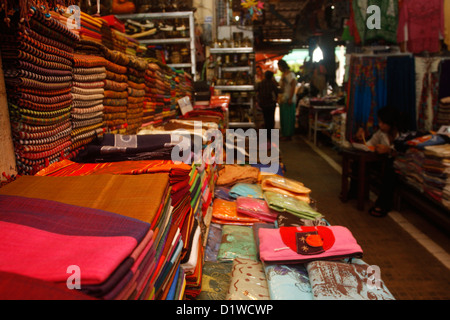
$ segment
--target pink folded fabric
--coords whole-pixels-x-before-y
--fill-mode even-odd
[[[238,197],[236,201],[237,211],[238,213],[247,215],[254,218],[260,219],[260,220],[273,223],[277,218],[278,214],[279,213],[271,209],[270,209],[265,200],[258,199],[246,197]]]
[[[4,245],[0,247],[1,262],[0,269],[6,272],[10,272],[47,281],[60,282],[65,282],[71,276],[67,272],[68,266],[77,265],[81,271],[81,285],[98,284],[104,282],[113,272],[130,254],[137,244],[136,239],[124,236],[108,237],[67,235],[54,233],[31,227],[8,222],[0,221],[1,241]],[[24,263],[26,261],[31,263]]]
[[[259,247],[261,260],[266,262],[303,263],[315,260],[330,260],[341,259],[351,257],[362,258],[363,251],[352,234],[347,228],[340,226],[317,226],[315,227],[281,227],[277,229],[273,229],[263,228],[259,229]]]

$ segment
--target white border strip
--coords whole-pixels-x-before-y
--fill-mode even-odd
[[[441,247],[433,241],[427,236],[406,220],[399,212],[395,211],[391,211],[388,216],[408,233],[428,251],[446,267],[450,270],[450,255]],[[332,167],[342,175],[342,166],[337,163],[331,158],[322,151],[316,146],[305,138],[306,137],[301,137],[303,141],[309,145],[313,151],[314,151],[320,156]],[[370,191],[370,199],[372,200],[377,197]]]

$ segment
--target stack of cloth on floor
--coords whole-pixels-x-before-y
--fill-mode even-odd
[[[18,170],[19,174],[33,174],[43,167],[62,158],[70,156],[70,148],[71,142],[70,113],[72,106],[71,84],[72,80],[73,55],[74,47],[80,38],[58,21],[31,7],[29,21],[20,23],[12,23],[10,27],[2,23],[0,40],[3,61],[5,81]]]
[[[126,133],[127,106],[128,102],[128,81],[127,66],[129,62],[128,56],[117,51],[106,51],[109,53],[105,58],[107,59],[106,68],[106,75],[104,91],[105,98],[103,102],[104,106],[104,118],[109,132],[116,133]]]
[[[146,60],[132,56],[130,56],[130,61],[127,67],[128,68],[127,72],[128,78],[127,85],[128,83],[128,94],[127,115],[126,113],[127,121],[127,134],[135,134],[138,128],[142,126],[143,108],[145,96],[145,80],[144,75],[147,68],[147,64]]]
[[[342,226],[331,226],[322,215],[310,206],[313,201],[309,196],[311,191],[300,182],[286,178],[278,174],[258,173],[259,169],[248,165],[226,165],[218,173],[207,240],[204,250],[204,267],[201,293],[197,296],[196,300],[298,300],[347,299],[351,300],[380,299],[395,299],[379,278],[376,283],[370,280],[371,267],[361,260],[363,251],[349,230]],[[284,200],[271,198],[274,194],[281,196]]]
[[[210,185],[208,170],[181,163],[176,164],[171,161],[129,161],[82,164],[67,160],[63,160],[40,171],[36,176],[22,177],[2,188],[0,194],[34,199],[28,202],[27,207],[44,200],[55,202],[56,211],[63,204],[77,207],[79,212],[99,210],[106,221],[111,219],[111,213],[128,223],[117,224],[124,228],[117,230],[108,221],[102,222],[101,218],[88,222],[97,226],[96,230],[81,224],[79,233],[74,241],[85,241],[79,237],[91,232],[90,236],[104,237],[99,239],[86,239],[86,241],[99,241],[96,246],[80,246],[76,254],[87,258],[91,254],[99,258],[93,259],[89,271],[98,268],[97,278],[82,278],[86,273],[81,272],[81,291],[90,296],[102,299],[163,299],[184,297],[187,286],[192,279],[197,287],[191,289],[194,296],[199,287],[201,263],[198,263],[202,255],[201,247],[196,243],[203,243],[203,238],[198,234],[200,229],[197,217],[203,214],[203,188]],[[48,221],[41,219],[41,228],[53,232],[49,239],[49,247],[56,249],[46,253],[50,262],[58,258],[58,243],[65,230],[58,228],[58,221]],[[14,269],[20,274],[26,262],[26,252],[20,252],[7,265]],[[29,270],[29,277],[58,283],[60,279],[46,278]],[[109,250],[118,242],[107,238],[122,231],[119,249]],[[140,227],[138,235],[136,229],[128,219]],[[68,253],[65,262],[75,258]],[[70,264],[86,263],[78,259]],[[87,189],[91,190],[88,196],[83,196]],[[11,268],[0,271],[14,272]],[[106,230],[97,228],[104,225]],[[7,240],[2,243],[7,247]],[[20,209],[13,207],[12,211]],[[109,259],[107,264],[104,259]]]
[[[103,57],[91,55],[74,54],[74,62],[72,92],[73,102],[73,107],[71,111],[72,132],[71,133],[72,147],[72,152],[76,154],[86,145],[92,141],[97,137],[102,135],[104,130],[103,118],[104,80],[106,77],[106,68],[105,70],[106,61]]]

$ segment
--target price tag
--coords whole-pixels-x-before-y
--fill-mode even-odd
[[[184,115],[189,112],[193,110],[192,104],[191,104],[189,96],[186,96],[178,100],[178,103],[180,107],[182,114]]]

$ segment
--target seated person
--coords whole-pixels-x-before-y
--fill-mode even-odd
[[[399,135],[399,119],[397,111],[391,107],[383,107],[378,112],[378,122],[379,128],[365,144],[374,147],[374,151],[379,154],[384,154],[389,156],[389,157],[385,165],[384,172],[381,181],[380,193],[373,207],[369,208],[369,213],[374,216],[383,217],[387,215],[392,208],[393,204],[393,195],[396,183],[396,175],[393,164],[395,154],[394,141]],[[365,132],[361,127],[356,134],[356,138],[362,141],[365,141]]]

